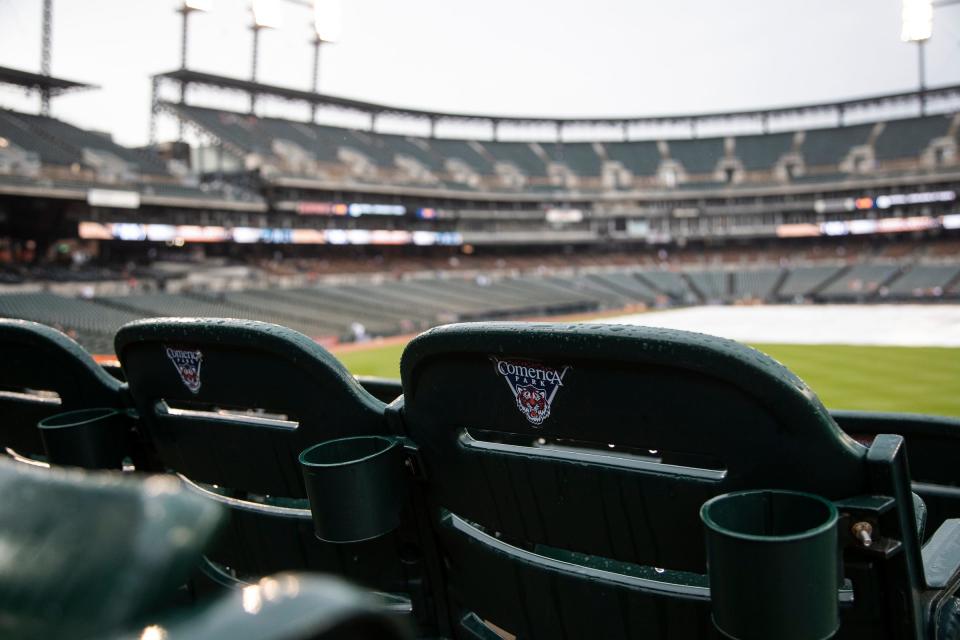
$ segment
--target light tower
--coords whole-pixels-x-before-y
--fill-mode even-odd
[[[188,65],[188,32],[189,16],[196,12],[207,12],[211,10],[212,0],[183,0],[180,7],[176,11],[182,15],[181,46],[181,56],[180,69],[186,69]]]
[[[181,14],[182,18],[181,41],[181,52],[180,69],[183,70],[187,69],[188,63],[188,31],[190,15],[196,12],[207,12],[211,10],[212,0],[183,0],[180,6],[176,11]],[[185,100],[186,82],[181,81],[179,87],[179,99],[181,105]],[[182,118],[178,117],[178,140],[182,140],[184,133],[184,122]]]
[[[921,115],[925,114],[926,101],[924,93],[926,89],[925,74],[925,43],[932,36],[933,6],[932,0],[902,0],[902,21],[901,40],[908,43],[915,42],[918,48],[918,80],[920,99]]]
[[[52,21],[52,0],[43,0],[42,38],[41,65],[41,73],[46,76],[51,76]],[[49,87],[45,87],[41,89],[41,114],[44,116],[50,116],[50,99],[51,95]]]
[[[274,29],[279,27],[282,21],[279,6],[275,0],[252,0],[251,11],[253,21],[251,27],[253,36],[251,70],[251,82],[257,82],[259,47],[260,32],[265,29]],[[256,93],[252,92],[250,98],[250,110],[252,114],[256,104]]]
[[[314,0],[314,18],[313,22],[314,34],[312,41],[314,48],[312,82],[311,86],[313,93],[317,93],[319,89],[320,56],[321,46],[326,43],[334,43],[338,41],[341,33],[341,12],[339,0]],[[311,120],[315,120],[316,116],[317,104],[312,104],[311,109]]]

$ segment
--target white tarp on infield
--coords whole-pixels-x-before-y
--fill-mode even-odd
[[[610,318],[600,321],[607,323],[630,324],[686,330],[715,335],[750,343],[879,345],[898,346],[937,346],[960,347],[960,305],[773,305],[769,306],[708,306],[639,314]]]

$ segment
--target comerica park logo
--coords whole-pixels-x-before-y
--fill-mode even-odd
[[[516,400],[517,408],[534,427],[540,427],[550,415],[552,403],[563,384],[563,380],[570,367],[566,365],[561,369],[537,363],[525,361],[503,360],[491,356],[497,372],[503,376]]]
[[[203,357],[199,350],[180,349],[180,348],[165,347],[165,351],[168,357],[173,363],[182,381],[189,391],[194,394],[198,393],[201,386],[200,375],[200,370]]]

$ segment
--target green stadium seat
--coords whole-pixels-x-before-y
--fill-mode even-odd
[[[724,154],[724,138],[705,138],[703,139],[677,140],[668,141],[670,156],[681,163],[688,174],[710,174],[715,170],[718,163]]]
[[[447,160],[456,159],[466,164],[481,175],[490,175],[494,173],[493,165],[489,158],[478,152],[467,140],[443,139],[429,139],[429,146],[435,153]]]
[[[40,324],[22,320],[0,319],[0,414],[4,417],[0,432],[0,446],[21,456],[32,458],[43,457],[44,450],[37,424],[42,419],[58,413],[87,408],[124,408],[131,404],[125,385],[104,371],[82,347],[61,332]]]
[[[848,126],[823,129],[811,129],[806,131],[803,143],[800,149],[807,167],[812,167],[826,165],[837,165],[844,159],[853,147],[866,144],[873,129],[874,124],[861,124]]]
[[[890,120],[885,123],[885,127],[874,143],[876,156],[880,160],[884,160],[919,156],[934,139],[949,135],[951,120],[950,116],[936,115],[927,117]]]
[[[829,283],[840,273],[843,267],[834,265],[832,266],[821,266],[795,267],[789,270],[779,289],[777,296],[780,300],[793,300],[799,297],[809,297]]]
[[[897,265],[883,264],[858,264],[853,266],[839,277],[817,291],[816,297],[831,301],[842,300],[857,300],[864,299],[877,295],[882,286],[898,275],[899,269]]]
[[[75,471],[45,470],[0,459],[0,538],[3,542],[4,561],[0,567],[0,636],[21,638],[100,637],[138,623],[170,607],[201,558],[203,548],[217,532],[222,520],[220,507],[185,490],[172,476],[156,476],[141,482],[113,473],[93,474]]]
[[[511,164],[525,175],[537,177],[547,175],[546,163],[533,150],[530,143],[524,142],[510,142],[482,141],[482,145],[496,161]]]
[[[228,508],[231,525],[208,554],[220,583],[240,583],[248,579],[288,570],[315,570],[336,573],[368,587],[405,596],[408,608],[423,605],[426,583],[413,507],[406,505],[400,528],[384,536],[363,542],[339,544],[317,540],[297,456],[308,447],[324,441],[344,437],[398,433],[400,429],[386,414],[387,405],[368,394],[331,354],[305,336],[283,327],[251,321],[193,318],[142,320],[123,327],[116,336],[116,348],[142,423],[163,465],[185,479],[191,488]]]
[[[922,297],[935,298],[942,296],[944,291],[960,274],[960,265],[954,264],[915,264],[909,270],[899,276],[889,284],[889,291],[885,294],[887,298],[913,299]]]
[[[655,176],[662,160],[661,154],[656,141],[632,141],[630,142],[612,142],[604,143],[609,159],[620,163],[628,170],[636,176]]]
[[[788,153],[792,147],[794,136],[793,132],[769,134],[736,136],[735,141],[736,156],[741,160],[745,171],[770,171],[784,154]]]
[[[566,166],[576,175],[585,177],[602,175],[603,169],[603,160],[597,155],[592,142],[578,143],[573,142],[563,143],[554,143],[540,142],[539,145],[552,161]]]
[[[717,304],[729,299],[728,289],[729,273],[722,271],[712,271],[690,271],[685,274],[693,288],[697,291],[702,299],[708,304]]]
[[[841,526],[846,584],[838,594],[843,610],[840,637],[928,638],[937,606],[950,607],[945,591],[927,586],[903,443],[899,436],[879,435],[869,449],[843,433],[810,389],[779,363],[737,342],[685,332],[626,326],[496,323],[448,325],[424,333],[408,345],[400,362],[404,392],[403,419],[410,437],[417,443],[446,577],[451,615],[465,637],[484,637],[495,626],[521,638],[713,638],[703,530],[698,515],[702,503],[717,495],[748,488],[802,491],[836,501],[847,525],[872,518],[879,538],[872,548],[860,547]],[[941,546],[931,553],[927,568],[943,567],[954,585],[960,557]]]

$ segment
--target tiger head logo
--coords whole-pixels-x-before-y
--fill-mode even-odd
[[[199,392],[201,386],[200,375],[200,370],[203,358],[202,352],[198,350],[175,348],[169,347],[165,347],[166,354],[174,365],[179,375],[182,382],[191,393],[196,394]]]
[[[533,424],[539,426],[550,416],[550,405],[547,401],[546,395],[544,391],[531,386],[517,388],[516,399],[518,408],[527,418]]]
[[[517,408],[534,427],[540,427],[550,415],[553,402],[570,367],[566,366],[558,368],[531,362],[506,360],[491,357],[497,371],[506,381],[515,399]]]

